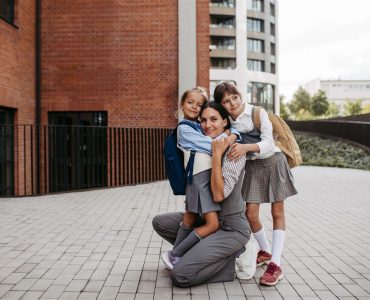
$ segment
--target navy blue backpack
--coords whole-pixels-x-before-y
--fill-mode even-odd
[[[186,120],[182,120],[170,134],[166,137],[164,147],[164,153],[166,174],[169,180],[171,188],[172,188],[174,195],[186,195],[186,187],[187,183],[192,184],[193,168],[194,163],[195,151],[192,150],[187,166],[184,169],[184,158],[183,151],[177,147],[177,127],[181,125],[186,125],[190,126],[196,130],[196,125],[192,122],[187,122]]]

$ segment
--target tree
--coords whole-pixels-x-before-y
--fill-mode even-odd
[[[297,115],[302,109],[309,112],[310,110],[311,103],[311,99],[310,95],[306,90],[301,87],[299,87],[293,96],[293,100],[291,102],[288,107],[293,114]]]
[[[286,96],[280,95],[279,99],[280,101],[280,117],[284,119],[285,120],[289,118],[289,113],[287,105],[284,103],[285,97]]]
[[[324,115],[327,111],[329,107],[329,103],[325,92],[321,90],[317,90],[319,91],[313,95],[311,101],[310,112],[315,116],[320,116]]]
[[[338,117],[340,114],[340,106],[338,105],[334,102],[330,101],[329,104],[329,106],[327,110],[326,115],[330,118]]]
[[[358,99],[360,100],[350,101],[346,101],[344,105],[344,109],[345,113],[346,116],[355,115],[357,115],[361,113],[362,111],[362,100]]]
[[[363,107],[362,112],[362,113],[367,114],[365,113],[370,113],[370,103],[368,104],[367,104]]]

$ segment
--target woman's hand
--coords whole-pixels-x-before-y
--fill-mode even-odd
[[[229,146],[229,142],[228,138],[224,138],[220,139],[217,139],[212,141],[212,156],[218,157],[221,158],[223,154]]]
[[[248,146],[248,144],[243,144],[235,143],[231,145],[231,149],[226,157],[230,160],[236,160],[245,155],[250,150]]]

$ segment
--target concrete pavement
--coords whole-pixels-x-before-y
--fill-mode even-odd
[[[299,167],[293,170],[299,195],[286,200],[287,236],[281,264],[286,277],[276,287],[261,287],[257,283],[263,269],[258,267],[254,278],[247,281],[237,280],[233,282],[210,284],[185,289],[173,287],[159,255],[171,247],[152,230],[151,221],[154,215],[161,212],[183,210],[183,197],[176,197],[172,195],[169,185],[166,181],[127,187],[24,198],[0,198],[0,299],[169,299],[231,299],[370,299],[370,172],[358,170],[315,167]],[[262,207],[262,218],[271,241],[271,218],[268,204]]]

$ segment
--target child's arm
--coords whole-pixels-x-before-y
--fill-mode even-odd
[[[179,146],[185,150],[193,150],[211,155],[212,155],[212,138],[203,135],[199,125],[199,131],[189,126],[185,125],[180,125],[177,130],[177,134],[178,142]]]

